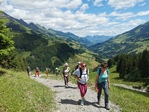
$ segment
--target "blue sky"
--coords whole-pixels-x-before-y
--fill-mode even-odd
[[[78,36],[82,37],[88,35],[98,35],[115,36],[119,34],[123,33],[132,29],[139,25],[149,21],[149,0],[0,0],[1,4],[0,6],[0,10],[1,10],[5,12],[9,15],[13,17],[18,19],[22,19],[26,22],[28,23],[32,22],[36,24],[41,24],[39,25],[43,26],[48,29],[49,28],[60,31],[73,33]]]

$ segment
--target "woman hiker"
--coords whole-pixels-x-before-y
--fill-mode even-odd
[[[81,99],[81,105],[84,105],[85,98],[84,98],[87,91],[88,84],[87,84],[89,76],[87,75],[89,75],[86,67],[86,65],[83,61],[83,63],[81,63],[81,67],[75,70],[73,73],[74,76],[77,80],[78,87],[80,91]]]
[[[62,71],[62,75],[64,79],[65,87],[68,87],[69,76],[70,74],[70,69],[68,65],[68,63],[65,63]]]
[[[102,90],[103,89],[104,90],[105,100],[105,107],[108,111],[110,109],[108,104],[109,102],[109,98],[108,100],[109,96],[108,89],[110,89],[110,83],[109,76],[108,76],[110,72],[109,72],[107,63],[105,62],[104,61],[101,65],[101,66],[97,71],[96,77],[95,80],[95,89],[97,92],[97,97],[98,103],[100,106],[100,101]]]

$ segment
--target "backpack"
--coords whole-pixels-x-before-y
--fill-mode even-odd
[[[98,82],[99,81],[99,77],[102,71],[101,72],[101,68],[99,68],[98,75],[99,75],[97,81]],[[109,73],[109,72],[107,68],[106,71],[108,75]]]
[[[82,70],[83,69],[79,68],[80,73],[80,77],[78,78],[81,78],[82,74]],[[86,73],[88,76],[88,68],[86,68]]]
[[[101,71],[102,73],[101,68],[99,68],[99,72],[98,73],[100,77],[100,75]],[[108,68],[107,70],[106,68],[107,74],[109,74]]]
[[[75,68],[75,70],[78,69],[78,65],[76,65]]]

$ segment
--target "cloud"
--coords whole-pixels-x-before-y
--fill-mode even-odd
[[[92,3],[96,6],[103,6],[102,1],[104,0],[96,0]]]
[[[142,11],[137,13],[137,16],[145,16],[149,15],[149,10],[145,11]]]
[[[130,18],[134,17],[134,13],[132,12],[121,13],[115,12],[113,12],[109,15],[112,16],[117,17],[114,19],[121,20],[126,20]]]
[[[82,12],[86,12],[84,11],[89,8],[88,4],[83,4],[80,8],[81,13]]]
[[[16,18],[25,20],[28,23],[33,22],[41,25],[48,29],[49,28],[65,32],[71,32],[79,36],[94,35],[116,35],[128,30],[146,21],[144,20],[138,19],[135,17],[140,17],[149,15],[149,11],[142,11],[134,13],[135,12],[128,11],[130,12],[120,11],[124,8],[127,8],[135,6],[137,4],[142,5],[140,4],[145,5],[145,4],[144,0],[131,0],[127,1],[119,0],[109,0],[108,3],[111,7],[108,7],[108,11],[107,12],[105,5],[104,7],[103,1],[105,4],[104,0],[92,0],[88,0],[86,3],[81,0],[18,0],[3,0],[3,2],[0,8],[0,10],[4,10],[5,12],[11,16]],[[99,10],[98,14],[96,14],[94,9],[94,5],[98,6],[98,10],[97,8],[96,11]],[[94,12],[92,13],[87,13],[87,11]],[[105,10],[102,11],[103,6]],[[114,7],[117,10],[113,10]]]
[[[110,0],[108,1],[108,5],[110,5],[110,6],[115,8],[116,9],[120,9],[133,7],[138,4],[143,2],[146,0],[124,0],[126,1],[122,0]]]

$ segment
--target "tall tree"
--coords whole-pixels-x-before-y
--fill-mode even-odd
[[[4,57],[7,57],[11,51],[13,51],[15,47],[14,46],[14,41],[12,39],[13,37],[9,35],[10,29],[6,27],[5,22],[7,21],[1,17],[3,16],[1,16],[0,19],[0,64],[2,64],[4,60],[6,63],[6,59],[5,61]],[[0,15],[2,15],[2,12],[0,12]]]
[[[148,49],[145,49],[142,54],[142,56],[139,63],[139,68],[141,71],[141,75],[144,79],[145,78],[149,77],[149,51],[146,50]]]

